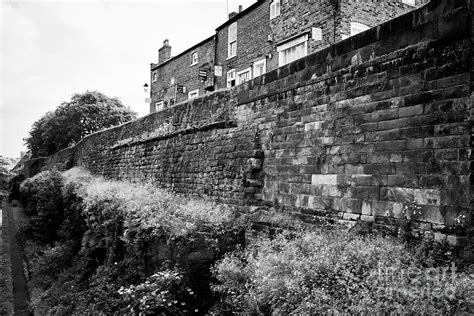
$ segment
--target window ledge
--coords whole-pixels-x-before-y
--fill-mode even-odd
[[[234,56],[227,57],[226,60],[229,60],[234,58],[238,55],[232,55]]]
[[[189,66],[190,67],[192,67],[197,65],[199,63],[194,63]]]

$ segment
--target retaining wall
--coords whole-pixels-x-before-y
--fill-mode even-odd
[[[471,39],[470,5],[468,1],[435,0],[421,8],[282,67],[227,91],[218,92],[89,136],[73,147],[46,158],[29,161],[32,173],[55,166],[62,170],[77,165],[112,178],[152,182],[182,192],[211,195],[227,203],[284,205],[304,214],[332,216],[341,220],[366,221],[392,225],[401,220],[411,220],[414,233],[433,230],[436,239],[456,242],[472,228],[471,186],[473,182],[471,159],[472,136]]]

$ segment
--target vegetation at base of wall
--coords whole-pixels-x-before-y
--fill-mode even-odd
[[[248,314],[278,314],[311,315],[316,314],[363,313],[373,314],[377,313],[444,314],[473,312],[474,302],[474,274],[463,271],[464,267],[459,265],[449,247],[436,245],[430,240],[426,240],[414,247],[406,242],[393,237],[384,237],[375,235],[355,236],[339,230],[322,229],[318,231],[313,230],[285,231],[271,239],[265,236],[256,238],[246,249],[229,253],[213,267],[214,275],[218,281],[213,287],[214,291],[220,295],[220,301],[213,309],[218,314],[230,312]]]
[[[226,243],[225,239],[239,235],[244,224],[230,207],[213,202],[174,194],[150,186],[109,180],[99,177],[95,177],[81,169],[73,169],[62,174],[56,171],[46,171],[23,182],[20,191],[26,206],[26,213],[32,218],[20,229],[30,263],[30,287],[34,288],[33,307],[41,314],[51,313],[68,314],[114,313],[123,314],[155,313],[172,311],[176,314],[194,313],[208,308],[211,297],[201,297],[209,293],[198,275],[193,275],[197,268],[189,263],[190,253],[200,246],[211,251],[217,257],[229,244],[232,249],[232,240]],[[162,254],[153,253],[154,245],[161,246]],[[162,301],[156,300],[156,295],[162,295]]]
[[[327,224],[316,228],[280,212],[274,214],[264,208],[255,211],[248,217],[260,222],[271,223],[270,234],[263,232],[251,238],[245,248],[239,247],[237,242],[223,243],[245,227],[245,221],[228,207],[209,201],[181,196],[151,186],[107,180],[90,174],[80,169],[73,169],[64,173],[49,170],[23,182],[20,189],[31,221],[21,229],[30,265],[30,287],[34,289],[33,305],[39,314],[163,314],[182,315],[206,312],[209,308],[216,313],[273,314],[378,313],[455,313],[472,312],[473,274],[457,256],[455,250],[445,245],[436,245],[429,234],[420,244],[395,237],[375,235],[369,227],[349,231],[336,224]],[[214,262],[211,274],[186,264],[199,246],[214,253],[206,269]],[[207,285],[213,280],[212,293]]]

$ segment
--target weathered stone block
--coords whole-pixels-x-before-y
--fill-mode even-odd
[[[365,222],[374,222],[375,220],[375,216],[363,215],[362,214],[360,219]]]
[[[372,202],[370,201],[362,201],[362,214],[365,215],[372,215]]]
[[[406,203],[410,202],[414,200],[415,192],[415,190],[410,188],[394,187],[384,187],[380,188],[380,199],[383,200],[402,203]]]
[[[312,176],[311,183],[314,185],[326,184],[329,185],[336,185],[338,184],[337,179],[337,174],[313,174]]]
[[[441,204],[441,194],[440,190],[436,189],[415,189],[414,192],[414,201],[419,204],[422,205],[431,205],[440,206]]]
[[[343,219],[346,220],[356,221],[360,219],[361,217],[362,216],[358,214],[348,213],[343,213]]]

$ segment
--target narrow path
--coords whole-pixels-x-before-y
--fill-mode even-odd
[[[13,315],[13,295],[11,278],[10,261],[9,242],[8,233],[6,225],[7,218],[6,216],[6,212],[3,212],[2,205],[2,201],[0,198],[0,316],[6,316]]]
[[[29,300],[29,294],[27,286],[27,282],[23,272],[23,250],[17,237],[18,229],[17,223],[15,221],[14,216],[14,212],[18,211],[18,209],[13,207],[12,204],[4,202],[3,205],[3,212],[7,212],[7,223],[2,223],[8,226],[10,249],[10,256],[12,277],[13,289],[13,298],[15,315],[31,315],[28,308]]]

